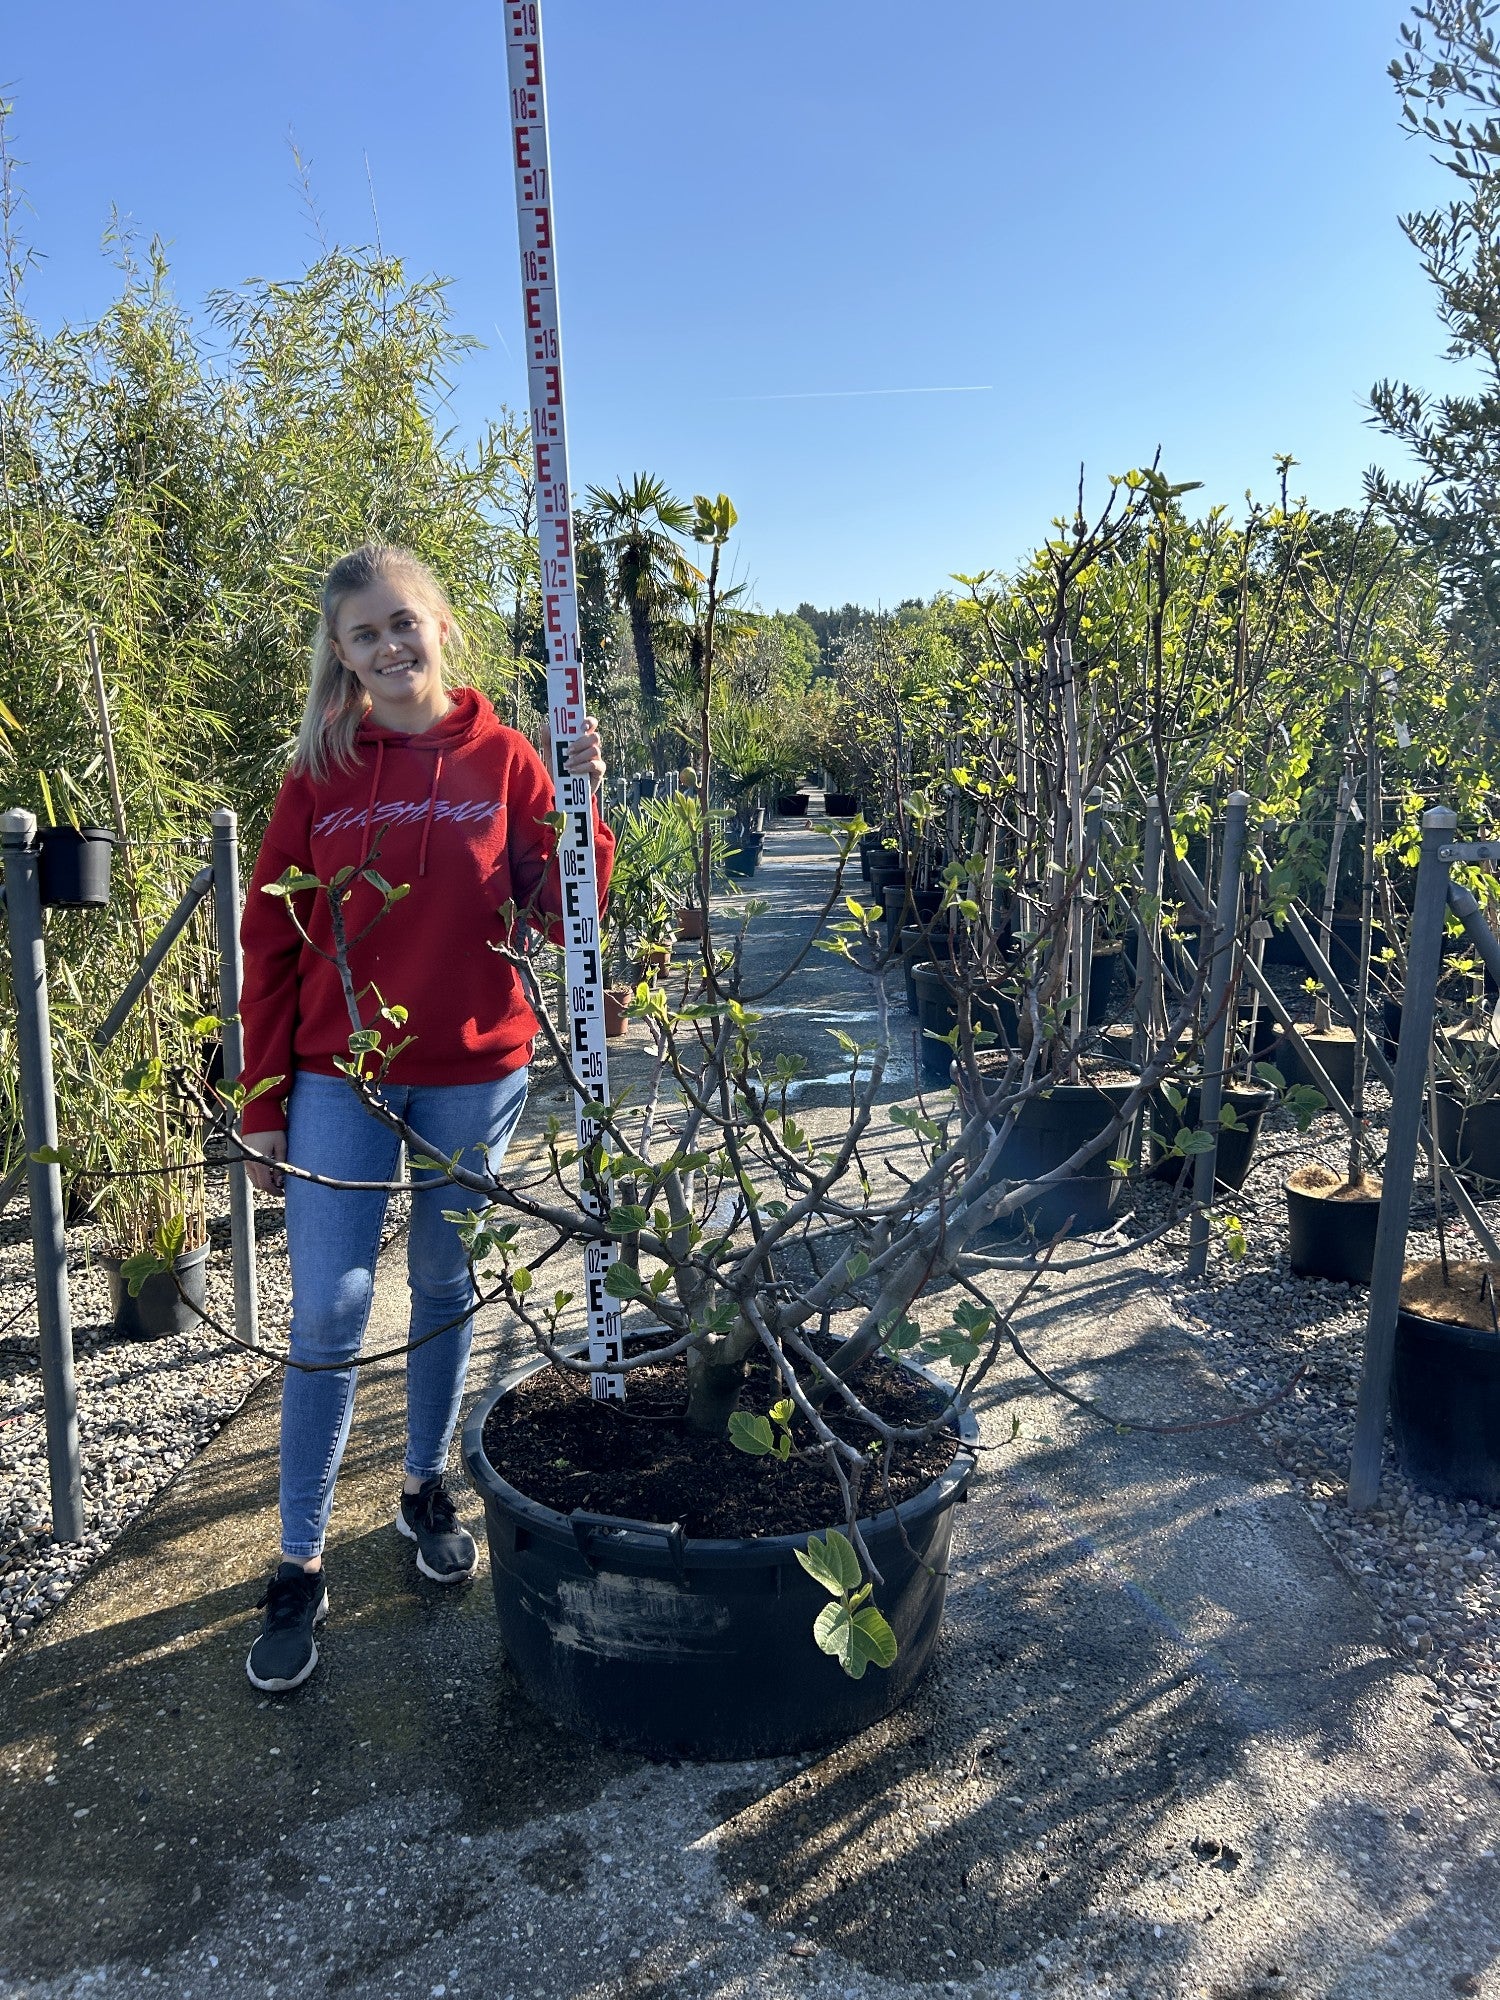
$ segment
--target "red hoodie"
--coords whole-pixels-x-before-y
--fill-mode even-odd
[[[388,1080],[401,1084],[459,1084],[497,1079],[529,1061],[537,1025],[514,970],[491,948],[507,936],[497,912],[509,901],[560,916],[562,905],[552,830],[541,822],[554,808],[554,787],[539,756],[524,736],[500,724],[489,702],[474,689],[459,688],[449,714],[420,736],[402,735],[366,720],[358,733],[359,764],[317,783],[304,773],[284,779],[253,873],[241,926],[245,964],[242,1005],[247,1090],[268,1077],[285,1081],[245,1107],[245,1135],[285,1128],[285,1096],[297,1069],[333,1076],[353,1031],[336,967],[303,944],[283,899],[260,893],[290,867],[327,881],[343,866],[358,866],[379,844],[374,866],[388,883],[411,887],[350,953],[363,1022],[381,1029],[388,1046],[409,1034],[416,1039],[393,1063]],[[319,947],[332,950],[327,896],[310,890],[294,899],[299,919]],[[361,881],[344,906],[346,936],[355,937],[381,906],[378,891]],[[594,809],[601,898],[608,882],[615,843]],[[405,1006],[409,1018],[401,1030],[379,1020],[372,984],[386,1004]]]

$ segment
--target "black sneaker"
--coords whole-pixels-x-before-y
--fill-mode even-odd
[[[440,1476],[427,1480],[417,1494],[402,1493],[395,1523],[399,1531],[417,1544],[417,1570],[434,1582],[446,1585],[466,1580],[474,1574],[478,1558],[474,1540],[458,1520],[454,1504]]]
[[[309,1572],[296,1562],[282,1562],[258,1605],[266,1610],[264,1628],[247,1657],[246,1670],[251,1683],[261,1691],[282,1692],[297,1688],[313,1673],[319,1658],[313,1629],[328,1616],[329,1604],[324,1569]]]

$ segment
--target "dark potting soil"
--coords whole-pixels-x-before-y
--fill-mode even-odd
[[[690,1538],[729,1538],[791,1534],[842,1524],[845,1513],[837,1482],[822,1458],[797,1456],[808,1435],[804,1421],[794,1422],[792,1458],[751,1457],[725,1440],[689,1431],[684,1423],[685,1371],[680,1360],[633,1370],[628,1376],[626,1408],[592,1401],[586,1380],[545,1367],[525,1380],[492,1411],[484,1431],[484,1450],[494,1468],[525,1496],[565,1514],[575,1509],[658,1523],[679,1522]],[[944,1472],[956,1454],[953,1435],[944,1431],[926,1442],[899,1446],[894,1450],[887,1487],[876,1465],[866,1479],[860,1512],[867,1517],[912,1497]],[[914,1425],[929,1420],[937,1403],[934,1392],[901,1369],[878,1359],[863,1364],[850,1380],[860,1399],[891,1425]],[[762,1415],[777,1398],[768,1366],[756,1367],[739,1402],[742,1410]],[[858,1420],[828,1412],[831,1429],[862,1448],[873,1435]]]

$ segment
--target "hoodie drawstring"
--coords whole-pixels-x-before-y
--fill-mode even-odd
[[[419,877],[425,876],[429,839],[434,816],[438,787],[443,765],[443,755],[439,751],[435,757],[424,822],[423,832],[419,853]]]
[[[379,740],[376,745],[376,756],[362,829],[360,866],[363,867],[369,858],[371,829],[374,810],[378,794],[384,758],[385,743]]]

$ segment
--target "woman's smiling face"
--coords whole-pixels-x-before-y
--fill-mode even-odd
[[[442,649],[450,631],[446,620],[435,617],[402,581],[380,578],[345,599],[337,614],[334,647],[339,659],[352,672],[370,700],[373,719],[381,726],[414,733],[431,726],[449,707],[442,680]]]

